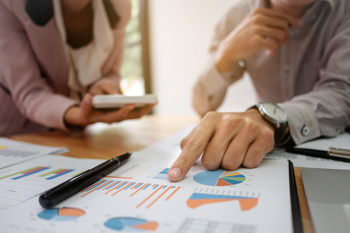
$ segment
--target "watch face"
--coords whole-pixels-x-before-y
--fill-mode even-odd
[[[280,123],[284,123],[287,122],[288,118],[288,117],[284,110],[277,105],[273,103],[266,102],[261,105],[264,112],[264,113],[276,121]]]

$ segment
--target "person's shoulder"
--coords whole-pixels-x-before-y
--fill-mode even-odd
[[[1,8],[6,7],[7,8],[11,8],[12,2],[11,0],[1,0],[0,2],[0,6]]]
[[[109,1],[111,3],[115,11],[118,15],[120,19],[117,27],[120,28],[125,27],[126,25],[129,21],[131,17],[131,4],[130,0],[106,0]]]
[[[10,0],[1,0],[0,3],[0,7],[1,9],[5,9],[11,11],[13,11],[14,7],[14,1]],[[24,5],[25,2],[23,1],[19,1],[17,2],[16,0],[16,4],[17,3],[21,5]]]
[[[224,16],[224,17],[228,21],[236,22],[241,20],[253,10],[257,8],[261,7],[265,4],[263,0],[238,0],[234,1]]]
[[[252,10],[259,7],[264,6],[265,2],[262,0],[236,0],[235,2],[234,0],[229,9],[228,12],[238,14],[246,14],[250,12]]]
[[[235,0],[230,6],[228,9],[221,18],[219,24],[224,25],[226,26],[224,27],[230,31],[241,21],[255,8],[260,5],[261,0]]]

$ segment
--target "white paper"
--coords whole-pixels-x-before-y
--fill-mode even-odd
[[[350,150],[350,133],[344,133],[332,138],[323,138],[310,141],[296,146],[296,148],[310,149],[328,151],[329,147],[333,147],[337,148],[348,149]]]
[[[287,159],[291,161],[293,163],[294,167],[317,168],[336,169],[341,169],[350,170],[350,163],[346,162],[337,161],[333,160],[320,158],[309,156],[298,154],[285,152],[284,150],[278,150],[270,153],[265,156],[265,158],[276,159]]]
[[[75,158],[71,158],[63,156],[53,155],[48,155],[5,168],[0,169],[0,209],[8,208],[14,206],[39,194],[55,186],[104,161],[105,160],[85,159],[83,160]]]
[[[3,168],[15,164],[32,159],[45,155],[52,154],[58,154],[63,153],[68,151],[68,148],[56,147],[51,147],[21,142],[4,138],[0,138],[0,168]]]
[[[189,128],[139,152],[135,152],[127,163],[101,180],[49,210],[44,210],[40,206],[36,197],[14,207],[0,212],[1,225],[0,232],[95,232],[153,232],[200,233],[204,232],[219,233],[268,233],[292,232],[291,210],[289,184],[288,164],[287,160],[264,160],[258,168],[254,169],[241,168],[233,172],[218,171],[208,172],[198,163],[194,166],[184,180],[176,183],[168,181],[166,174],[167,170],[180,153],[179,144],[185,133],[189,132]],[[84,164],[84,160],[80,160],[78,164]]]

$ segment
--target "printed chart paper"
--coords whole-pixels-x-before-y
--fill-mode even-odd
[[[170,166],[180,153],[179,144],[183,136],[183,132],[166,139],[154,145],[132,155],[128,162],[107,176],[51,209],[43,209],[39,204],[37,197],[6,210],[0,211],[1,224],[0,232],[75,232],[150,232],[201,233],[207,232],[216,233],[268,233],[292,232],[292,223],[289,184],[288,164],[287,160],[264,160],[258,168],[254,169],[240,168],[234,171],[217,170],[213,171],[207,171],[198,163],[194,165],[184,180],[180,182],[170,182],[167,178],[167,173]],[[84,160],[80,160],[75,164],[84,164]],[[37,175],[42,175],[47,171],[40,171]],[[46,177],[56,176],[51,174]]]
[[[14,206],[24,201],[36,196],[41,193],[71,178],[92,167],[103,162],[105,160],[84,159],[84,160],[62,156],[52,155],[47,155],[15,165],[1,169],[0,170],[0,209]]]
[[[68,151],[68,148],[56,147],[51,147],[21,142],[4,138],[0,138],[0,169],[8,166],[39,157],[45,155],[54,154],[58,154],[63,153]]]

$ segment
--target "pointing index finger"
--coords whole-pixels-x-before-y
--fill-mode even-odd
[[[199,125],[191,134],[191,136],[183,148],[181,153],[177,160],[173,164],[169,170],[168,177],[170,181],[179,181],[183,179],[193,165],[201,155],[207,146],[213,134],[213,128],[203,125]]]

